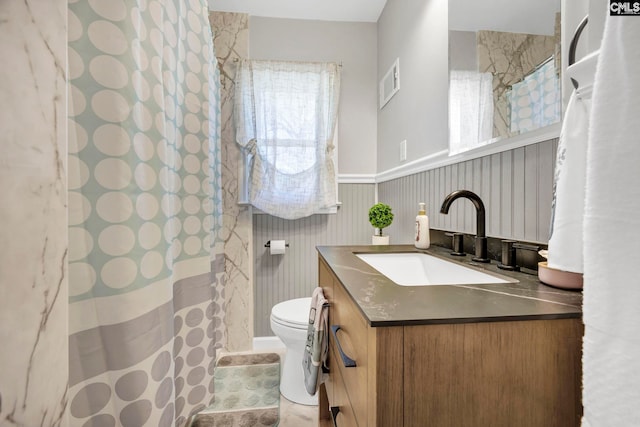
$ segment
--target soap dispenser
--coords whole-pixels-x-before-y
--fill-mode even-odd
[[[419,211],[416,217],[415,230],[415,247],[421,249],[425,249],[429,248],[430,244],[429,223],[429,219],[426,213],[425,203],[421,202],[419,205]]]

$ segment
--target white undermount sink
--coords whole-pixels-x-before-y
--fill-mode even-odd
[[[415,252],[416,253],[360,253],[355,255],[398,285],[408,286],[445,285],[480,284],[488,284],[518,282],[517,280],[505,279],[456,263],[427,254]]]

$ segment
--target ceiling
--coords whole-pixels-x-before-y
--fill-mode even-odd
[[[553,34],[554,13],[560,10],[560,0],[448,0],[450,29],[457,30],[475,31],[479,29],[537,34]],[[330,21],[366,22],[377,22],[387,0],[207,0],[211,11],[246,13],[253,16]]]
[[[560,11],[560,0],[448,0],[449,14],[449,30],[467,31],[490,30],[496,31],[548,35],[554,35],[555,14]]]
[[[247,13],[253,16],[331,21],[370,22],[377,22],[387,0],[208,0],[209,9],[214,11]]]

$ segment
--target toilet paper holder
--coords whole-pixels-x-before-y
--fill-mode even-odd
[[[271,240],[270,240],[265,243],[264,247],[269,248],[271,247]],[[285,243],[285,247],[289,248],[289,243]]]

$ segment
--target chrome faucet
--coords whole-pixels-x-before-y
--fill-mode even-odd
[[[466,198],[470,200],[476,208],[477,220],[475,244],[475,257],[472,258],[473,261],[487,263],[490,261],[487,255],[487,239],[485,229],[485,208],[483,202],[477,194],[467,190],[457,190],[450,193],[444,200],[439,213],[448,214],[449,209],[453,201],[459,198]]]

